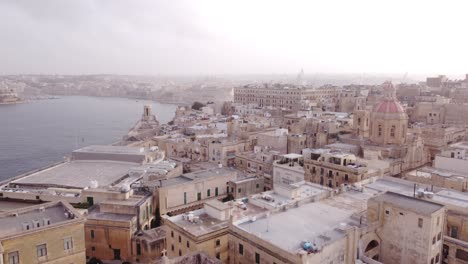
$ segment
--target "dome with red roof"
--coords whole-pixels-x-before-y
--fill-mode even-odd
[[[394,100],[383,100],[379,102],[374,106],[373,112],[380,113],[404,113],[405,111],[403,107],[398,101]]]
[[[402,105],[397,101],[395,89],[393,85],[390,81],[387,81],[383,83],[382,88],[384,93],[384,97],[377,103],[375,105],[373,109],[373,112],[378,113],[405,113],[405,111]]]

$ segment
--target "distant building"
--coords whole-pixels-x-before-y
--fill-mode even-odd
[[[298,111],[304,109],[310,109],[312,102],[319,102],[329,98],[338,97],[341,93],[342,89],[334,86],[325,86],[318,88],[314,88],[310,86],[305,86],[274,84],[273,85],[265,84],[263,85],[248,85],[234,88],[234,102],[242,104],[254,104],[260,107],[267,107],[280,108],[292,111]],[[335,110],[336,100],[333,105],[333,110]]]

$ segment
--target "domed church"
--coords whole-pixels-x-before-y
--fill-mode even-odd
[[[396,98],[396,92],[394,87],[391,82],[384,82],[383,87],[384,97],[379,102],[375,104],[370,114],[370,141],[376,144],[383,145],[392,144],[401,145],[406,144],[408,123],[408,116],[403,107]]]
[[[424,165],[429,159],[422,140],[419,134],[408,131],[408,116],[405,111],[405,109],[396,98],[396,91],[391,82],[387,81],[382,86],[382,97],[372,106],[358,106],[353,114],[354,139],[358,142],[362,150],[364,159],[371,160],[378,160],[383,161],[383,164],[387,164],[385,170],[387,175],[397,175],[405,171]]]

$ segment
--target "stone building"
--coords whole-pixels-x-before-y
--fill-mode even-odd
[[[228,193],[228,182],[237,178],[237,173],[234,169],[224,168],[212,168],[212,169],[197,171],[183,174],[180,176],[168,179],[145,183],[148,187],[155,188],[154,193],[155,205],[159,208],[161,215],[166,214],[175,215],[203,207],[203,203],[209,200],[216,199],[222,199],[226,197]]]
[[[390,83],[384,83],[384,98],[374,106],[372,111],[370,114],[370,125],[369,129],[370,133],[370,141],[375,144],[384,145],[389,144],[402,145],[406,143],[406,137],[408,126],[408,118],[402,105],[397,101],[394,86]]]
[[[358,161],[355,155],[338,151],[333,151],[329,149],[305,149],[303,152],[304,158],[305,180],[322,185],[325,185],[331,188],[337,188],[344,184],[350,184],[359,182],[373,176],[378,176],[378,172],[367,169],[367,164],[361,161]]]
[[[231,194],[234,199],[238,199],[244,197],[248,197],[254,194],[262,192],[266,190],[264,182],[265,177],[251,176],[247,176],[240,178],[235,179],[228,182],[229,193]]]
[[[382,87],[383,95],[380,100],[375,103],[371,110],[367,108],[361,109],[356,109],[353,126],[354,136],[354,140],[347,140],[351,143],[359,145],[362,149],[364,158],[371,160],[382,160],[386,162],[388,167],[388,173],[391,175],[396,175],[400,173],[423,165],[429,161],[429,153],[424,147],[423,141],[419,133],[409,133],[408,128],[408,117],[403,107],[396,98],[394,86],[389,82],[385,82]]]
[[[368,257],[383,263],[389,264],[408,263],[418,263],[422,264],[431,263],[440,263],[441,259],[442,244],[442,235],[444,227],[445,217],[445,209],[443,205],[410,197],[395,193],[387,192],[369,200],[367,211],[367,220],[370,225],[376,224],[374,240],[368,242],[363,240],[363,245],[367,244],[363,253]]]
[[[233,166],[235,163],[235,158],[237,153],[243,152],[248,150],[248,144],[244,141],[219,140],[214,140],[209,143],[208,148],[209,161],[213,162],[217,162],[225,166]]]
[[[205,203],[203,208],[195,211],[180,215],[169,217],[164,215],[164,221],[166,229],[167,252],[171,259],[179,256],[190,255],[191,253],[203,251],[209,256],[221,260],[222,263],[228,263],[230,258],[228,244],[229,222],[231,218],[241,218],[266,211],[248,203],[244,209],[230,203],[222,203],[216,200],[212,200]]]
[[[307,141],[307,137],[306,135],[296,134],[290,134],[289,136],[288,134],[287,149],[287,153],[294,153],[301,154],[302,150],[302,149],[306,148]]]
[[[408,251],[413,248],[420,248],[430,242],[430,248],[437,250],[433,254],[426,263],[440,263],[453,264],[464,263],[468,261],[468,229],[465,224],[468,220],[468,194],[450,189],[441,189],[430,184],[413,182],[394,178],[385,177],[367,185],[364,190],[381,192],[392,191],[404,195],[412,199],[415,197],[421,201],[426,201],[443,205],[445,206],[445,217],[438,220],[433,218],[430,225],[426,225],[427,221],[423,219],[423,228],[432,227],[430,228],[438,227],[437,222],[442,225],[442,234],[438,233],[433,230],[425,230],[424,239],[419,239],[420,242],[413,242],[418,247],[412,246],[404,250]],[[413,232],[415,219],[403,222],[403,225],[395,226],[391,232],[394,233]],[[395,240],[394,245],[401,244],[405,239]],[[398,218],[402,217],[394,211],[392,217]],[[415,210],[425,210],[429,207],[420,207]],[[367,237],[366,242],[371,240],[373,239]],[[440,244],[442,244],[442,252],[440,252]],[[403,226],[408,229],[401,230]],[[378,237],[373,238],[378,242]],[[428,235],[432,232],[432,237]],[[385,209],[381,208],[381,212]],[[384,214],[384,222],[386,216]],[[420,243],[423,241],[427,243]]]
[[[147,230],[142,230],[136,233],[132,238],[132,247],[134,258],[136,262],[145,263],[151,263],[155,260],[160,259],[161,253],[167,248],[166,241],[166,230],[164,226],[159,227]]]
[[[278,159],[280,153],[271,149],[258,146],[254,146],[254,151],[250,152],[244,152],[236,154],[236,158],[235,163],[236,169],[259,176],[264,178],[264,187],[268,190],[273,189],[273,184],[272,180],[273,174],[273,164],[274,160]]]
[[[283,86],[279,84],[275,85],[271,85],[264,84],[266,85],[236,87],[234,90],[234,103],[251,104],[256,104],[261,107],[266,106],[270,106],[276,108],[283,108],[295,111],[308,107],[308,103],[314,96],[314,89],[310,87],[295,87]]]
[[[138,141],[143,140],[159,135],[160,130],[159,122],[156,117],[152,112],[152,105],[145,105],[143,109],[143,113],[141,118],[133,128],[129,132],[124,138],[125,141]]]
[[[89,258],[94,257],[101,260],[111,260],[134,261],[143,257],[141,249],[136,251],[137,242],[132,246],[132,241],[138,236],[137,232],[155,227],[153,221],[155,217],[155,208],[153,205],[153,200],[150,195],[144,196],[134,195],[126,199],[108,199],[100,202],[98,206],[89,212],[85,226],[86,254]],[[146,254],[151,254],[151,251],[145,251]]]
[[[468,106],[466,103],[462,103],[430,102],[422,102],[416,104],[411,112],[410,119],[413,122],[424,122],[428,124],[436,124],[457,125],[461,125],[466,126],[468,123],[468,118],[466,118],[468,114]]]
[[[60,202],[51,202],[13,210],[6,212],[0,213],[0,263],[10,264],[29,263],[85,263],[86,260],[85,253],[84,224],[85,220],[69,203],[58,201]]]
[[[303,155],[292,153],[286,154],[279,157],[279,159],[274,162],[273,167],[273,189],[278,184],[285,184],[287,185],[297,183],[304,181],[304,162]]]
[[[421,136],[424,142],[424,146],[429,152],[432,161],[434,159],[436,154],[440,153],[443,149],[447,147],[451,144],[464,140],[466,135],[466,129],[463,127],[452,126],[437,124],[439,125],[432,125],[424,126],[420,128],[421,132]]]
[[[256,143],[255,145],[268,148],[279,152],[282,154],[286,154],[288,150],[287,151],[288,143],[288,133],[287,129],[277,129],[273,131],[262,132],[264,133],[258,133],[256,137],[257,137]]]

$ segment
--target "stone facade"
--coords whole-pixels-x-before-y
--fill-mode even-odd
[[[46,263],[50,264],[69,263],[83,263],[86,261],[85,254],[85,241],[83,231],[83,227],[85,219],[78,214],[68,203],[62,202],[51,202],[49,203],[27,207],[3,213],[0,213],[0,263],[10,264],[11,263]],[[64,212],[69,213],[64,217]],[[11,224],[17,226],[12,228]]]
[[[367,164],[357,161],[356,157],[352,154],[347,154],[324,149],[318,150],[303,150],[304,154],[305,180],[322,185],[325,185],[331,188],[337,188],[344,184],[350,184],[362,181],[371,176],[368,172]]]

